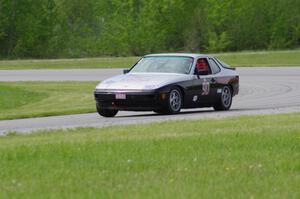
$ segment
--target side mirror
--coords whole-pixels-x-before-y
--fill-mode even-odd
[[[130,70],[128,69],[123,69],[123,74],[125,74],[129,73]]]

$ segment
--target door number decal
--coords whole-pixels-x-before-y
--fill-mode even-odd
[[[209,95],[210,89],[210,84],[205,78],[202,84],[202,95]]]

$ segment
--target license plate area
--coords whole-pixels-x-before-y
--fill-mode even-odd
[[[116,99],[124,99],[122,100],[126,99],[126,94],[124,93],[116,93],[115,96]]]

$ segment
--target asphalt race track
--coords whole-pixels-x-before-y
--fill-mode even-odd
[[[275,114],[293,112],[300,112],[300,67],[279,67],[273,68],[262,67],[258,68],[242,68],[238,69],[240,76],[240,94],[234,98],[231,111],[221,112],[217,112],[210,109],[198,109],[182,110],[182,113],[175,115],[158,115],[151,112],[119,112],[115,118],[104,118],[95,113],[48,117],[40,118],[24,119],[0,121],[0,134],[4,134],[11,131],[16,131],[24,133],[37,130],[44,129],[71,128],[81,126],[85,126],[100,127],[127,124],[135,124],[164,121],[167,120],[188,119],[221,118],[231,116],[262,114]],[[35,81],[39,80],[46,81],[61,81],[65,80],[80,81],[89,81],[102,80],[108,77],[116,74],[120,74],[122,70],[118,69],[90,69],[80,70],[26,70],[10,71],[0,70],[0,81]]]

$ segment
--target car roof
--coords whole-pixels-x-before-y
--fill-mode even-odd
[[[157,54],[150,54],[143,56],[145,57],[160,56],[179,56],[190,57],[194,58],[205,57],[210,57],[210,55],[203,54],[189,53],[159,53]]]

